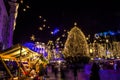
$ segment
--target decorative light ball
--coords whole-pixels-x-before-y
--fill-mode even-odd
[[[23,0],[22,0],[19,2],[23,4]]]
[[[65,34],[63,34],[62,37],[65,37]]]
[[[28,5],[25,7],[30,8]]]
[[[46,19],[42,20],[45,22],[46,22]]]
[[[66,32],[66,30],[63,31]]]
[[[25,7],[23,10],[24,11],[26,11]]]
[[[50,28],[50,26],[47,27]]]
[[[39,18],[42,18],[42,16],[39,16]]]
[[[42,26],[45,27],[45,24]]]
[[[40,28],[38,29],[42,31],[44,29],[42,27],[38,27]]]
[[[53,32],[50,33],[53,34]]]

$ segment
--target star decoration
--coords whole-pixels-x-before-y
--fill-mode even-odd
[[[38,29],[42,31],[44,29],[42,27],[38,27],[40,28]]]
[[[31,34],[33,35],[30,37],[32,41],[35,41],[36,37],[35,39],[35,35]]]

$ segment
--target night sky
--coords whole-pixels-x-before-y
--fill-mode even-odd
[[[74,22],[77,22],[79,28],[83,31],[86,36],[90,34],[91,35],[92,35],[99,32],[109,31],[110,30],[115,31],[120,30],[120,10],[119,6],[112,3],[91,3],[87,2],[89,3],[72,2],[72,3],[65,1],[67,2],[51,1],[52,0],[45,1],[40,2],[40,0],[24,0],[24,2],[20,4],[18,15],[16,23],[16,28],[14,32],[14,41],[13,39],[14,44],[18,43],[27,42],[31,42],[30,37],[33,33],[34,34],[36,39],[35,41],[38,41],[47,43],[48,40],[57,39],[55,38],[61,37],[62,34],[66,34],[67,33],[63,31],[65,30],[69,31],[74,25]],[[50,34],[51,31],[54,31],[55,28],[59,29],[60,31],[55,35]],[[38,30],[39,27],[43,25],[44,23],[46,26],[42,31]],[[28,4],[30,8],[27,9],[26,7]],[[61,39],[64,41],[67,39],[65,38]],[[26,11],[22,11],[25,7]],[[39,16],[43,16],[42,17],[40,20]],[[43,22],[44,19],[46,19],[46,22]],[[50,26],[50,28],[46,28],[49,26]]]

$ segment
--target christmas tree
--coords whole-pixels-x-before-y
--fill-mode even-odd
[[[66,39],[64,50],[63,51],[64,57],[69,57],[82,56],[87,56],[88,54],[88,46],[87,41],[83,32],[75,25],[77,25],[76,22],[73,28],[72,28],[68,34],[67,41]]]

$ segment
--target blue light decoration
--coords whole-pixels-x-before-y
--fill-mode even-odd
[[[114,34],[116,33],[112,31],[108,31],[108,33],[112,36],[116,35]]]
[[[103,36],[105,34],[101,32],[101,33],[98,34],[101,36]]]
[[[45,49],[46,48],[41,47],[37,47],[35,43],[28,43],[30,42],[26,43],[22,46],[24,46],[35,52],[40,53],[38,54],[43,54],[44,57],[47,57],[48,55],[48,54]]]
[[[29,43],[31,42],[23,44],[23,46],[28,47],[30,50],[35,51],[35,46],[34,48],[35,44],[33,43]]]
[[[97,33],[95,34],[95,38],[103,37],[110,36],[114,36],[118,34],[120,34],[120,30],[119,30],[116,32],[110,30],[106,32]]]
[[[103,32],[103,35],[106,37],[108,34],[108,32]]]
[[[55,28],[53,32],[53,35],[56,35],[60,30],[57,28]]]

